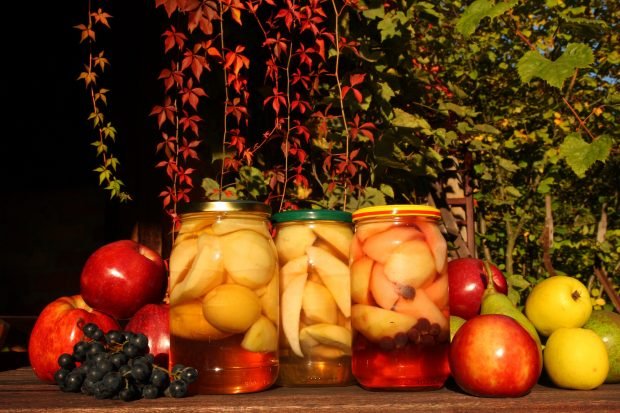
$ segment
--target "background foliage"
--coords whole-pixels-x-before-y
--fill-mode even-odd
[[[471,180],[476,204],[477,252],[499,265],[509,277],[514,302],[539,279],[558,273],[574,275],[589,285],[597,306],[612,306],[600,283],[608,279],[617,292],[620,283],[619,148],[620,93],[618,83],[620,48],[618,24],[620,8],[616,1],[479,1],[277,0],[155,0],[167,23],[162,28],[161,102],[154,102],[151,114],[160,131],[153,145],[161,156],[157,167],[166,181],[161,192],[163,207],[175,223],[178,203],[205,196],[214,199],[245,198],[261,200],[278,209],[317,207],[353,210],[366,205],[409,202],[446,205],[448,179]],[[456,256],[459,239],[458,232],[449,234]],[[101,17],[102,11],[91,5],[92,12]]]

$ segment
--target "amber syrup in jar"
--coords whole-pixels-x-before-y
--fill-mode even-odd
[[[283,211],[272,216],[275,227],[275,243],[280,265],[280,306],[281,318],[280,341],[280,368],[277,384],[285,386],[345,386],[353,383],[351,368],[351,346],[352,338],[350,318],[351,301],[350,296],[350,274],[348,264],[349,251],[353,233],[351,213],[341,211],[316,209]]]
[[[276,250],[269,228],[270,209],[264,204],[248,201],[215,201],[187,205],[181,214],[181,226],[171,251],[169,291],[170,311],[170,366],[181,364],[197,368],[199,372],[198,380],[190,385],[190,392],[196,394],[228,394],[253,392],[263,390],[274,384],[278,373],[278,340],[279,318],[278,288],[279,282]]]
[[[442,387],[449,375],[448,353],[449,349],[449,307],[447,261],[447,244],[438,226],[440,214],[436,208],[422,205],[393,205],[364,208],[353,212],[355,231],[350,251],[351,291],[352,304],[351,317],[353,332],[352,357],[352,371],[359,384],[367,389],[418,390],[437,389]]]

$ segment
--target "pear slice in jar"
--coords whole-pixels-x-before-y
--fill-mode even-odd
[[[302,303],[302,309],[306,317],[307,317],[313,322],[326,323],[333,324],[337,323],[338,317],[338,309],[336,303],[328,289],[324,285],[308,280],[306,283],[303,294]]]
[[[385,264],[387,259],[397,247],[410,240],[418,239],[424,242],[424,237],[421,231],[414,227],[396,226],[392,226],[392,227],[382,232],[370,236],[364,243],[362,247],[364,254],[370,257],[378,263]]]
[[[198,253],[198,246],[197,237],[187,238],[181,240],[177,239],[171,253],[169,261],[169,288],[171,290],[186,277],[192,266],[193,261]]]
[[[307,280],[307,273],[299,275],[292,279],[284,290],[281,297],[281,308],[282,328],[289,345],[295,354],[300,357],[304,357],[303,353],[300,346],[299,335],[300,318],[302,306],[304,288]]]
[[[278,335],[276,326],[267,318],[262,315],[246,332],[240,346],[248,351],[257,352],[273,352],[277,351],[278,345]]]
[[[270,244],[270,240],[255,232],[250,230],[240,230],[220,237],[221,240],[223,261],[225,270],[236,283],[243,285],[251,289],[256,289],[267,284],[273,276],[275,267],[277,261]]]
[[[175,304],[201,297],[213,288],[220,284],[224,281],[224,268],[221,256],[221,248],[219,238],[213,235],[203,234],[198,239],[198,252],[189,271],[182,281],[177,283],[171,290],[170,295],[170,303]]]
[[[306,254],[306,248],[313,245],[317,237],[310,227],[304,225],[287,225],[278,229],[275,239],[275,243],[278,254],[279,261],[281,265],[301,256]]]
[[[394,304],[393,311],[411,316],[417,319],[425,318],[429,320],[431,324],[437,323],[441,329],[445,330],[449,328],[449,319],[444,314],[433,302],[422,289],[417,289],[414,298],[409,299],[402,297]]]
[[[309,259],[309,263],[318,274],[324,284],[330,292],[336,302],[338,307],[346,317],[350,316],[351,301],[350,288],[350,271],[348,265],[332,255],[321,249],[316,247],[308,247],[306,251]]]
[[[340,256],[347,260],[350,254],[350,247],[353,233],[350,227],[339,224],[316,223],[316,224],[312,226],[312,229],[318,236],[322,240],[333,247],[339,252]]]
[[[386,337],[393,338],[399,333],[407,333],[417,323],[418,319],[410,315],[401,313],[363,304],[354,304],[351,309],[351,319],[352,327],[372,342],[377,342]]]
[[[309,325],[300,331],[300,341],[302,342],[306,341],[308,336],[320,344],[342,350],[346,354],[351,354],[352,335],[350,331],[343,327],[338,325],[323,323]]]
[[[426,242],[422,239],[412,239],[402,243],[393,250],[385,262],[384,269],[385,274],[390,281],[398,284],[415,288],[426,286],[431,282],[437,273],[434,258]]]

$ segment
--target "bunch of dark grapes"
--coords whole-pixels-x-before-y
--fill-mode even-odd
[[[188,385],[197,379],[198,373],[195,368],[176,364],[171,371],[155,364],[153,355],[148,353],[148,339],[144,334],[125,331],[112,330],[105,334],[95,323],[88,323],[82,327],[85,338],[74,345],[72,354],[65,353],[59,356],[58,363],[60,367],[55,374],[55,380],[62,391],[69,392],[81,392],[99,399],[118,399],[130,401],[142,398],[152,399],[162,396],[179,398],[187,395]]]

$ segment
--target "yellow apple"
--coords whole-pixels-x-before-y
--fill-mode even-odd
[[[589,390],[599,387],[605,380],[609,369],[609,364],[606,346],[600,337],[593,331],[582,328],[558,328],[550,335],[543,350],[544,367],[552,382],[559,387],[570,389]]]
[[[526,299],[525,308],[525,314],[541,335],[549,337],[556,329],[563,327],[573,328],[583,326],[591,315],[592,311],[591,299],[587,288],[581,281],[571,276],[557,275],[545,279],[536,284]]]

